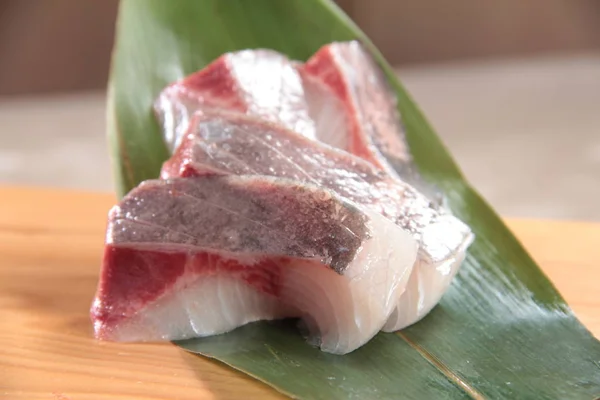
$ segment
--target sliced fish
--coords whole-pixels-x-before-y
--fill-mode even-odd
[[[204,176],[200,177],[145,182],[132,191],[110,211],[102,271],[97,293],[91,312],[97,337],[105,340],[134,341],[174,340],[223,333],[253,321],[299,316],[308,326],[312,341],[317,341],[323,351],[344,355],[364,344],[386,324],[405,288],[416,259],[417,244],[409,234],[379,214],[360,208],[329,190],[285,179],[254,176]]]
[[[301,78],[295,66],[286,56],[270,50],[260,49],[227,53],[218,58],[203,69],[184,78],[170,85],[161,92],[154,107],[163,131],[164,140],[170,150],[174,152],[187,128],[191,114],[209,109],[219,109],[254,115],[269,121],[278,123],[308,137],[315,138],[315,125],[309,116]]]
[[[413,278],[394,315],[386,326],[385,330],[398,330],[419,320],[429,312],[439,301],[462,262],[466,249],[474,238],[469,227],[430,200],[411,186],[391,176],[363,159],[320,142],[308,139],[279,125],[266,122],[253,117],[225,112],[213,112],[195,115],[187,134],[173,157],[164,164],[161,174],[163,178],[227,174],[282,177],[312,184],[329,189],[366,209],[381,214],[408,232],[419,244],[419,253]]]

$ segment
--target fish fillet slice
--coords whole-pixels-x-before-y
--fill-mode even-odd
[[[201,70],[186,77],[172,84],[162,91],[155,103],[155,110],[162,127],[165,142],[171,151],[176,148],[186,130],[191,113],[214,108],[254,115],[282,125],[308,137],[315,138],[315,127],[309,116],[301,79],[295,66],[283,55],[270,50],[260,49],[226,53]]]
[[[385,330],[398,330],[417,321],[427,314],[439,301],[460,265],[465,252],[473,237],[469,228],[459,220],[438,207],[412,187],[392,177],[360,158],[317,141],[313,141],[281,127],[251,117],[222,112],[213,112],[194,116],[187,135],[173,157],[163,165],[162,178],[199,176],[212,174],[263,175],[288,178],[310,183],[327,188],[369,210],[383,215],[408,232],[419,242],[419,254],[411,282],[391,319],[386,326]]]
[[[390,89],[382,72],[358,41],[331,43],[324,46],[299,68],[303,79],[311,117],[316,121],[317,135],[319,139],[364,158],[393,177],[398,178],[414,187],[440,208],[445,200],[438,188],[422,179],[411,159],[397,107],[396,99]],[[442,212],[442,217],[422,235],[418,262],[415,266],[408,289],[401,299],[398,308],[384,329],[390,331],[398,330],[420,320],[438,303],[464,259],[466,250],[474,238],[468,227],[457,229],[456,220],[449,212]],[[320,110],[335,110],[344,117],[330,117]],[[340,128],[333,134],[328,130],[333,125]]]
[[[405,142],[395,99],[388,86],[384,76],[367,53],[357,41],[330,44],[323,47],[304,64],[299,67],[306,89],[311,116],[316,122],[318,139],[350,152],[370,162],[379,168],[395,174],[394,170],[389,168],[388,159],[394,159],[403,164],[409,164],[411,159],[407,144]],[[344,126],[345,139],[339,139],[340,134],[332,134],[331,119],[343,119],[344,123],[335,122],[340,126]],[[334,118],[328,115],[330,109],[338,109],[340,117]]]
[[[325,189],[288,180],[253,176],[205,176],[203,177],[145,182],[131,192],[110,212],[102,274],[91,313],[97,337],[110,340],[128,341],[180,339],[224,333],[249,322],[287,317],[301,317],[324,351],[339,354],[350,352],[365,343],[381,329],[388,319],[405,287],[416,258],[417,244],[407,233],[379,214],[361,209]]]
[[[302,78],[310,116],[315,122],[317,139],[363,158],[392,176],[398,177],[426,195],[432,201],[441,204],[444,200],[439,189],[423,180],[414,165],[406,140],[395,96],[392,92],[383,73],[360,43],[356,41],[335,42],[322,47],[304,64],[297,66]]]

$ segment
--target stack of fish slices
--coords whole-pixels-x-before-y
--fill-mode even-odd
[[[109,214],[104,260],[97,294],[91,311],[97,338],[125,341],[171,340],[222,334],[252,321],[300,317],[322,350],[343,355],[365,344],[380,331],[395,331],[419,321],[439,302],[464,258],[473,236],[469,228],[438,203],[430,186],[420,180],[411,161],[394,98],[377,66],[357,41],[325,45],[303,65],[271,50],[248,50],[225,54],[203,69],[165,88],[154,105],[172,156],[163,166],[160,180],[143,182],[126,196]]]

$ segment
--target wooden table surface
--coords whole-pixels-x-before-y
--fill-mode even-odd
[[[275,391],[223,365],[187,353],[170,344],[128,344],[100,343],[93,340],[88,312],[96,286],[102,250],[106,215],[114,200],[112,195],[22,188],[0,188],[0,344],[0,397],[10,399],[83,399],[209,399],[246,398],[268,399],[280,397]],[[600,250],[600,224],[527,220],[508,220],[509,225],[539,263],[584,323],[596,336],[600,336],[600,299],[598,293]]]

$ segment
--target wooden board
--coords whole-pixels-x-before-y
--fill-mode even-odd
[[[246,398],[267,399],[282,398],[275,391],[217,362],[207,360],[187,353],[170,344],[128,344],[100,343],[94,340],[88,314],[97,281],[103,242],[106,214],[115,199],[110,195],[21,188],[0,188],[0,344],[0,397],[10,399],[82,399],[221,399]],[[600,272],[596,267],[600,259],[600,224],[517,220],[508,223],[565,297],[582,321],[596,336],[600,335],[600,298],[596,295]]]

